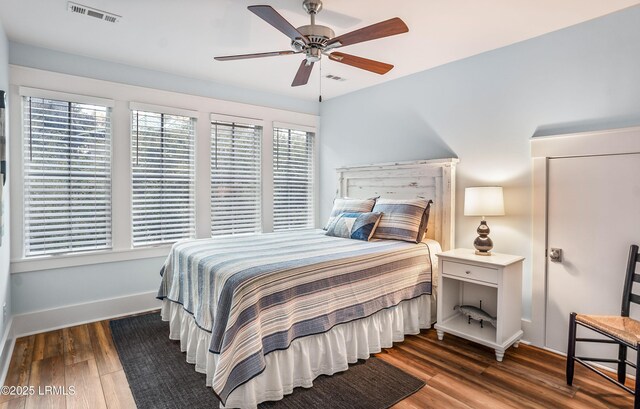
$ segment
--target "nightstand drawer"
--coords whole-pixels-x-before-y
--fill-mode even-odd
[[[485,282],[494,284],[498,284],[498,271],[494,269],[472,265],[443,261],[443,275],[447,275],[461,277]]]

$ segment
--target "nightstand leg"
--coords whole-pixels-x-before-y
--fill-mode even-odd
[[[503,361],[504,353],[506,352],[496,349],[495,351],[496,359],[498,362],[502,362]]]
[[[437,334],[438,340],[442,341],[444,336],[444,332],[440,330],[437,330]]]

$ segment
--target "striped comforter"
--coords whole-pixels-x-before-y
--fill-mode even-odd
[[[158,297],[182,304],[185,310],[194,316],[197,325],[212,334],[209,352],[219,354],[212,387],[223,403],[234,389],[261,373],[265,366],[264,356],[273,351],[287,348],[294,339],[328,331],[335,325],[366,317],[400,302],[431,292],[431,263],[427,245],[388,240],[370,242],[326,236],[323,230],[301,231],[183,241],[175,244],[162,269],[162,281]]]

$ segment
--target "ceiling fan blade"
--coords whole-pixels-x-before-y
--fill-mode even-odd
[[[258,53],[238,55],[222,56],[214,57],[215,60],[220,61],[226,61],[248,59],[266,57],[286,55],[297,54],[297,52],[290,50],[284,51],[278,51],[272,52]]]
[[[385,21],[368,26],[334,38],[329,41],[327,45],[329,47],[333,45],[335,46],[345,46],[372,40],[404,33],[410,31],[406,25],[401,19],[396,17]]]
[[[390,64],[383,63],[378,61],[368,59],[339,52],[334,52],[329,55],[329,59],[338,62],[358,68],[362,69],[379,74],[383,75],[390,71],[394,66]]]
[[[313,68],[314,63],[312,62],[308,63],[306,59],[302,61],[291,85],[293,87],[299,86],[307,84]]]
[[[271,6],[265,5],[255,5],[253,6],[249,6],[248,9],[262,19],[286,35],[292,40],[300,39],[304,44],[308,44],[307,38],[303,35]]]

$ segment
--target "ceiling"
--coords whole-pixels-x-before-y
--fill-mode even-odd
[[[320,87],[318,63],[307,86],[292,88],[290,84],[302,59],[301,55],[292,55],[240,61],[218,62],[213,60],[213,56],[284,50],[290,49],[288,38],[247,10],[249,4],[270,4],[296,27],[309,24],[309,19],[302,9],[300,0],[75,0],[82,4],[123,16],[119,22],[111,23],[67,12],[67,0],[0,0],[0,18],[9,38],[13,41],[130,65],[202,79],[218,81],[251,89],[256,89],[309,100],[317,99]],[[346,47],[339,51],[393,64],[395,68],[384,77],[322,58],[322,76],[335,75],[347,79],[343,82],[322,78],[322,94],[324,99],[330,98],[534,37],[588,20],[640,3],[640,0],[365,0],[324,0],[324,10],[317,16],[317,24],[330,25],[338,35],[396,16],[402,18],[409,26],[409,33]]]

